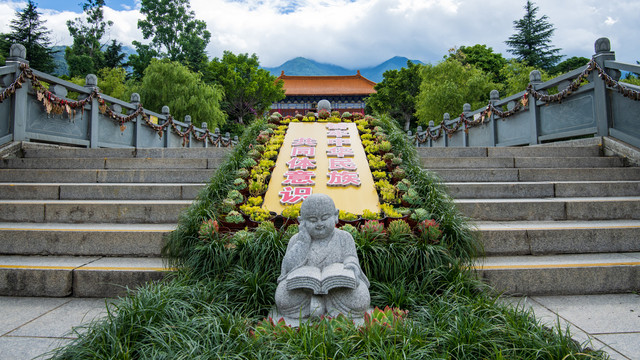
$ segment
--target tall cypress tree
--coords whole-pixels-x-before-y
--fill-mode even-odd
[[[505,42],[510,48],[506,50],[514,55],[518,60],[525,61],[528,65],[545,70],[549,70],[560,60],[562,56],[558,55],[561,49],[552,47],[549,41],[555,30],[552,24],[548,22],[548,17],[545,15],[539,18],[536,15],[539,10],[532,1],[528,0],[525,6],[526,13],[522,19],[514,21],[514,28],[518,31]]]
[[[46,29],[44,25],[45,21],[40,20],[40,15],[35,4],[32,0],[28,0],[25,8],[20,11],[16,11],[15,16],[10,25],[12,32],[6,35],[6,39],[10,44],[15,43],[22,44],[26,49],[26,58],[29,62],[31,67],[40,71],[51,73],[55,68],[49,35],[51,31]]]

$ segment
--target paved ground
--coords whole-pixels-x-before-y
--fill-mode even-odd
[[[559,320],[563,330],[568,327],[574,339],[582,343],[589,342],[592,349],[603,349],[614,359],[623,359],[640,360],[640,294],[607,294],[605,295],[549,296],[535,296],[527,298],[506,298],[505,301],[530,308],[534,311],[537,319],[548,326],[556,325]]]
[[[558,318],[563,329],[568,326],[575,339],[581,342],[591,341],[591,348],[607,350],[612,359],[640,360],[640,294],[619,294],[614,295],[564,296],[553,296],[522,298],[507,298],[503,301],[531,307],[540,321],[548,325],[555,324]],[[3,360],[20,359],[31,359],[44,354],[58,346],[63,345],[75,337],[71,332],[72,328],[99,318],[105,314],[105,299],[64,298],[0,297],[0,356]]]

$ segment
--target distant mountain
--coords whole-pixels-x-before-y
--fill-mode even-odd
[[[65,53],[66,46],[53,46],[52,49],[55,52],[53,56],[56,66],[53,74],[59,76],[65,75],[69,75],[68,65],[64,57]],[[124,62],[128,60],[129,55],[137,53],[135,49],[127,46],[123,44],[122,51],[125,55]]]
[[[53,58],[55,64],[55,68],[53,74],[59,76],[65,75],[69,75],[69,71],[67,63],[64,57],[65,53],[66,46],[53,46],[52,49],[54,51]]]
[[[343,75],[355,75],[358,69],[349,69],[339,66],[331,64],[321,63],[301,57],[297,57],[282,64],[276,67],[263,67],[275,76],[280,76],[283,70],[286,75],[299,76],[320,76]],[[399,69],[406,66],[408,58],[396,56],[378,65],[359,69],[362,75],[368,79],[375,82],[379,82],[383,80],[383,73],[388,70]],[[422,64],[422,62],[415,60],[410,60],[414,63]]]

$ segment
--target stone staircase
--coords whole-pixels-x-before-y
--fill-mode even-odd
[[[166,271],[159,256],[163,236],[174,228],[181,210],[188,206],[223,160],[225,149],[77,149],[23,143],[19,156],[0,160],[0,296],[44,296],[111,297],[123,294],[126,287],[133,288],[144,282],[161,278]],[[572,147],[480,148],[419,148],[423,166],[438,172],[462,211],[473,219],[481,233],[487,257],[476,264],[479,274],[501,292],[530,295],[611,293],[637,291],[640,284],[640,167],[627,167],[622,157],[603,157],[600,145]]]
[[[174,228],[181,210],[189,205],[223,160],[226,151],[222,149],[90,149],[64,148],[23,143],[20,156],[0,160],[0,295],[19,296],[42,296],[111,297],[124,294],[126,287],[134,288],[147,281],[160,279],[166,270],[160,257],[163,236]]]
[[[479,148],[419,149],[423,167],[436,171],[444,181],[462,212],[473,219],[482,236],[486,258],[477,262],[476,268],[480,276],[495,287],[496,291],[509,294],[544,295],[562,295],[630,292],[640,290],[640,178],[640,167],[627,167],[622,157],[603,157],[599,145],[562,147]]]

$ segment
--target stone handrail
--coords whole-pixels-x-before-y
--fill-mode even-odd
[[[451,119],[449,114],[444,114],[442,123],[435,127],[432,121],[426,131],[419,127],[416,134],[408,134],[418,146],[438,147],[479,146],[508,146],[529,145],[584,136],[611,136],[640,148],[640,120],[637,115],[640,111],[640,87],[629,84],[618,83],[622,71],[640,73],[640,66],[616,62],[614,52],[610,50],[609,39],[601,38],[595,42],[596,53],[589,63],[580,68],[542,83],[540,72],[535,70],[530,73],[530,85],[520,93],[501,99],[496,89],[491,92],[489,104],[485,107],[472,111],[469,104],[465,104],[459,118]],[[551,88],[558,88],[556,93],[548,95]]]
[[[30,68],[25,58],[26,52],[23,45],[13,44],[5,67],[0,67],[0,145],[13,141],[33,140],[90,147],[131,147],[135,148],[168,147],[228,147],[237,143],[237,136],[233,138],[227,133],[222,135],[217,127],[213,132],[208,131],[206,121],[198,128],[191,123],[191,117],[187,115],[183,121],[174,120],[167,106],[163,107],[160,114],[144,109],[140,101],[140,96],[134,93],[128,103],[101,93],[97,85],[97,77],[91,74],[86,77],[86,86],[81,86]],[[68,97],[70,91],[78,94],[78,101]]]

